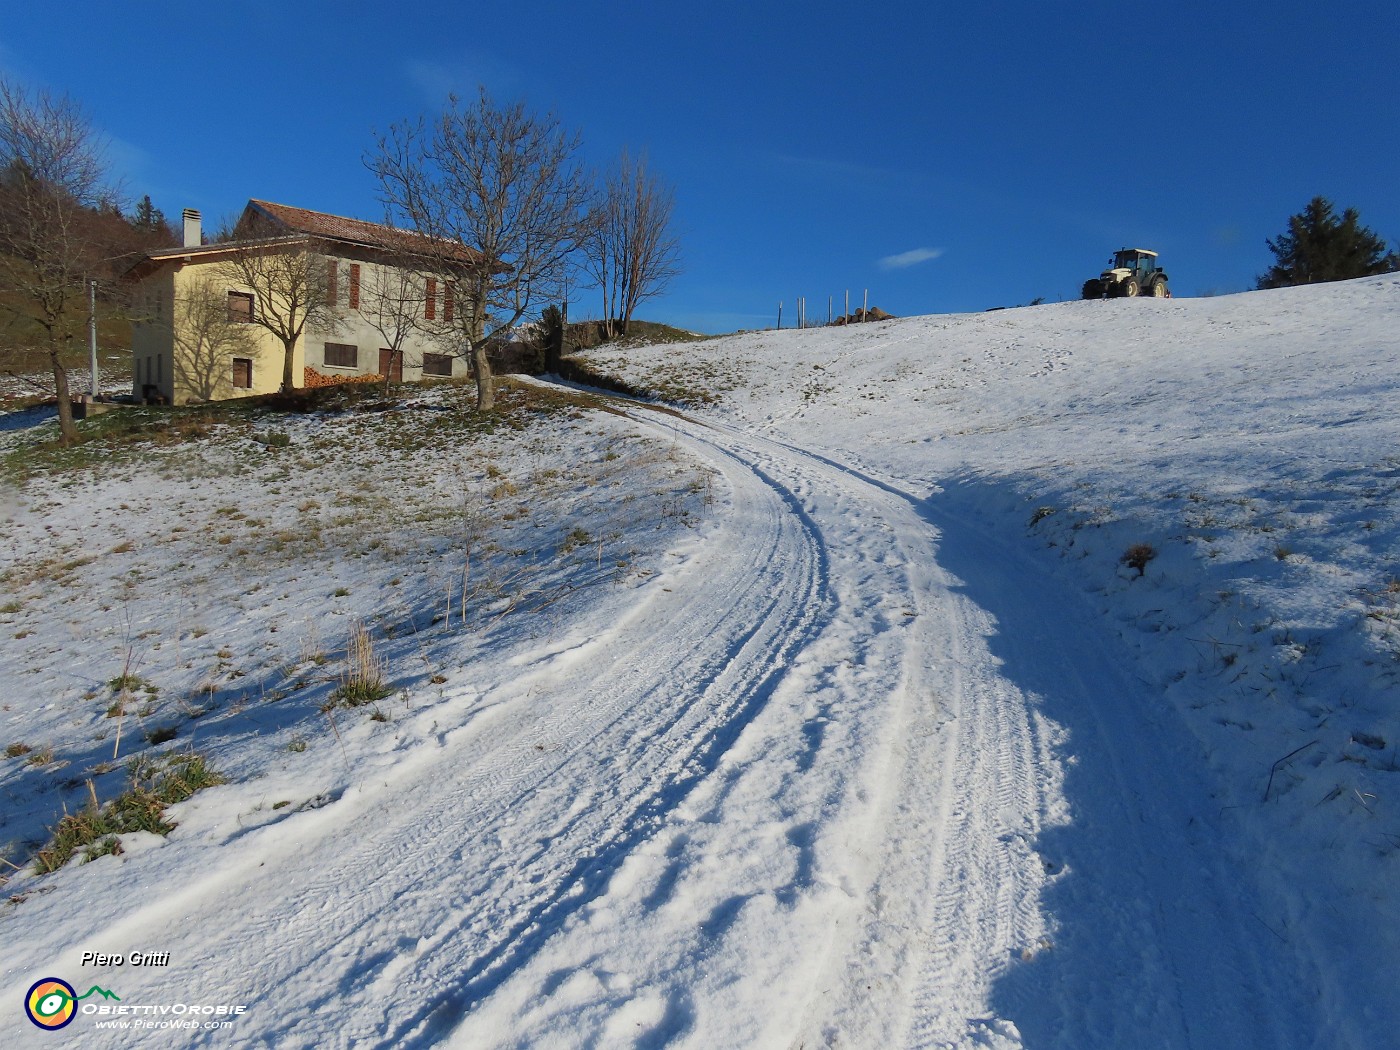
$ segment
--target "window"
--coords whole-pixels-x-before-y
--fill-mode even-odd
[[[452,377],[452,356],[439,354],[423,353],[422,371],[425,376],[431,376]]]
[[[334,308],[339,305],[338,285],[339,269],[339,262],[335,259],[327,259],[326,301],[328,306]]]
[[[232,361],[232,386],[237,389],[252,389],[252,379],[253,363],[251,359],[235,357]]]
[[[352,345],[326,342],[324,346],[324,365],[333,367],[358,368],[358,346]]]
[[[436,279],[431,278],[426,279],[425,306],[424,318],[430,320],[435,319],[436,313],[437,285]]]
[[[351,263],[349,269],[349,309],[358,310],[360,305],[360,264]]]
[[[250,293],[230,291],[227,298],[228,306],[228,320],[232,322],[251,323],[254,319],[254,296]]]

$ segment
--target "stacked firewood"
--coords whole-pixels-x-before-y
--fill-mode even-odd
[[[303,388],[317,388],[347,383],[383,383],[384,377],[379,374],[369,374],[346,376],[324,374],[309,366],[304,368]]]

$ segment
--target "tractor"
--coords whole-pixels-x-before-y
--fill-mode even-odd
[[[1115,253],[1108,268],[1098,277],[1085,282],[1082,293],[1083,299],[1098,299],[1106,297],[1135,297],[1141,295],[1169,298],[1168,275],[1157,265],[1158,253],[1149,250],[1124,248]]]

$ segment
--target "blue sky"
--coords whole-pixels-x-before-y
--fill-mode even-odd
[[[252,197],[375,220],[382,214],[362,158],[377,128],[441,108],[449,90],[471,95],[477,87],[556,113],[584,136],[586,160],[603,166],[626,145],[674,184],[685,269],[668,294],[643,308],[644,316],[712,333],[773,324],[779,302],[806,296],[810,316],[847,291],[898,315],[962,311],[1077,296],[1080,285],[1124,244],[1159,249],[1178,296],[1245,290],[1272,260],[1264,243],[1317,193],[1360,210],[1364,222],[1393,243],[1400,241],[1400,94],[1400,5],[1391,0],[1234,0],[861,3],[515,1],[508,3],[252,2],[229,6],[160,1],[52,6],[6,1],[0,24],[0,71],[27,86],[72,94],[111,141],[111,161],[134,199],[148,193],[168,217],[195,206],[212,222]],[[588,292],[570,314],[598,310]]]

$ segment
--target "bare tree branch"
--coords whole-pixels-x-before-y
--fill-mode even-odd
[[[104,231],[103,212],[116,215],[113,192],[107,185],[103,146],[77,102],[43,92],[32,95],[6,79],[0,79],[0,293],[0,306],[15,319],[42,333],[43,348],[52,370],[63,444],[78,442],[63,356],[87,329],[89,280],[110,275],[113,259],[110,231]]]
[[[389,350],[393,356],[389,367],[384,369],[384,386],[387,393],[393,371],[392,359],[404,364],[404,346],[414,333],[422,327],[428,278],[411,268],[412,257],[402,257],[370,266],[362,272],[359,287],[359,309],[361,318],[380,335],[383,349]]]
[[[390,222],[413,229],[427,238],[415,249],[423,253],[423,268],[437,276],[453,300],[453,310],[437,312],[437,336],[448,350],[471,359],[477,379],[479,409],[488,410],[495,400],[487,347],[517,326],[532,304],[553,298],[566,275],[568,255],[580,244],[590,212],[591,185],[576,159],[579,137],[566,131],[555,116],[530,114],[520,102],[498,107],[483,88],[474,104],[450,96],[447,109],[434,120],[394,125],[365,161],[376,177]]]
[[[301,235],[272,237],[250,242],[216,267],[219,278],[228,284],[247,289],[254,297],[252,316],[247,320],[267,331],[282,344],[284,352],[282,389],[289,392],[299,386],[294,368],[295,350],[307,327],[329,334],[339,330],[339,316],[329,298],[329,281],[327,259],[313,239]]]
[[[663,293],[679,272],[680,242],[670,229],[675,206],[673,190],[650,173],[645,155],[633,160],[625,149],[616,165],[606,178],[603,195],[584,243],[585,266],[603,295],[605,332],[610,337],[626,333],[638,304]]]

